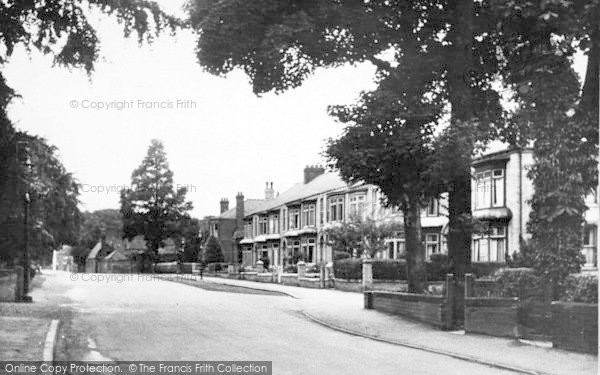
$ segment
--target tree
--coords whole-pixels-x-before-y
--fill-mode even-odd
[[[421,240],[421,230],[420,219],[421,209],[429,199],[440,193],[439,180],[429,172],[434,162],[434,153],[431,147],[436,115],[424,116],[420,115],[428,110],[435,114],[435,107],[442,104],[433,100],[426,103],[421,100],[413,100],[414,96],[422,98],[428,88],[426,82],[422,82],[419,75],[411,73],[412,67],[411,62],[419,60],[408,57],[404,60],[402,75],[384,77],[375,91],[363,94],[359,103],[353,106],[334,108],[333,113],[344,123],[352,123],[338,140],[330,140],[326,153],[345,179],[352,182],[363,181],[378,186],[385,195],[384,205],[400,208],[403,212],[407,254],[408,284],[410,292],[420,292],[426,289],[425,250]],[[406,100],[399,99],[398,91],[410,90],[414,92]]]
[[[214,236],[210,236],[207,241],[205,245],[204,260],[203,258],[204,263],[208,264],[213,263],[219,263],[224,262],[224,256],[220,245],[218,241]]]
[[[185,240],[183,252],[183,261],[188,262],[195,262],[199,261],[200,254],[201,248],[200,225],[199,220],[195,218],[184,217],[180,224],[182,238]]]
[[[598,151],[598,74],[600,43],[600,5],[599,1],[583,2],[569,2],[551,1],[541,3],[525,2],[519,11],[507,6],[499,9],[507,14],[503,25],[504,35],[503,53],[508,62],[502,74],[509,84],[522,86],[514,95],[519,107],[512,119],[514,126],[506,138],[515,143],[533,141],[535,166],[527,174],[533,181],[535,192],[531,202],[532,208],[528,229],[532,236],[533,266],[544,282],[552,287],[554,298],[558,298],[563,292],[566,279],[570,273],[578,272],[583,261],[581,253],[581,232],[586,208],[584,198],[598,183],[597,159]],[[588,66],[582,90],[570,61],[575,51],[573,45],[580,48],[588,55]]]
[[[83,212],[82,217],[83,218],[79,237],[79,245],[87,249],[91,249],[98,241],[101,237],[108,235],[115,238],[122,238],[122,229],[123,225],[122,216],[119,210],[113,209],[104,209],[91,212]]]
[[[415,58],[410,64],[421,82],[426,82],[429,89],[428,97],[445,102],[447,106],[423,107],[422,113],[413,113],[410,117],[441,119],[449,107],[449,122],[451,127],[483,127],[481,134],[491,135],[502,113],[498,93],[490,88],[499,63],[496,51],[498,35],[489,3],[466,0],[452,1],[401,1],[305,2],[276,0],[242,3],[235,1],[198,1],[190,2],[188,9],[193,27],[200,31],[197,48],[198,61],[211,73],[221,75],[240,67],[250,78],[257,94],[274,90],[278,92],[298,86],[318,67],[334,67],[346,63],[369,61],[376,66],[378,77],[395,77],[399,83],[405,78],[402,74],[402,64],[409,58]],[[464,221],[471,216],[470,197],[470,166],[460,163],[450,167],[454,172],[443,182],[449,193],[449,229],[448,244],[453,271],[461,275],[470,262],[470,227]],[[401,86],[396,90],[390,90],[401,108],[408,97],[411,104],[419,101],[423,93],[412,86]],[[458,150],[470,158],[474,150],[473,144]],[[459,136],[459,131],[448,133]],[[392,56],[384,60],[381,55]],[[376,169],[379,161],[371,166]]]
[[[24,246],[24,222],[25,196],[29,197],[28,227],[30,256],[34,259],[49,261],[51,254],[48,250],[64,244],[75,244],[77,240],[81,214],[78,208],[79,183],[66,170],[56,155],[57,149],[47,143],[44,139],[20,132],[15,132],[9,139],[5,139],[4,147],[0,149],[0,153],[7,162],[6,169],[1,168],[5,174],[0,182],[0,210],[3,214],[0,219],[0,258],[10,263],[21,253]],[[18,147],[23,158],[18,160],[15,153]],[[10,147],[15,151],[9,152]]]
[[[163,245],[163,241],[169,237],[180,238],[182,230],[181,222],[188,219],[188,211],[192,209],[192,203],[185,201],[186,188],[182,187],[175,190],[173,183],[173,174],[169,167],[163,145],[159,140],[152,140],[146,156],[139,167],[132,174],[131,188],[125,189],[121,192],[121,207],[120,211],[123,216],[123,233],[125,238],[131,239],[138,235],[143,235],[148,244],[149,255],[153,257],[157,254],[158,248]]]
[[[362,256],[373,257],[377,253],[387,249],[385,239],[392,237],[399,232],[399,225],[391,223],[379,223],[371,218],[354,217],[350,221],[344,222],[339,225],[326,229],[326,233],[334,251],[342,251],[347,252],[353,257]]]

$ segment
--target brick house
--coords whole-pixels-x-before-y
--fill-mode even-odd
[[[326,237],[325,230],[357,215],[377,220],[403,222],[402,213],[396,209],[382,207],[381,202],[382,194],[375,186],[362,183],[346,184],[337,173],[326,173],[320,166],[307,166],[304,170],[304,179],[276,197],[269,195],[268,184],[264,200],[243,200],[243,196],[238,195],[238,205],[245,203],[244,210],[224,210],[219,217],[207,219],[212,224],[211,233],[218,238],[225,252],[233,254],[225,258],[229,263],[238,249],[242,254],[242,265],[253,266],[259,259],[267,257],[272,265],[284,265],[294,263],[301,258],[310,263],[333,261],[333,252]],[[533,164],[532,150],[527,148],[512,148],[486,154],[473,160],[472,167],[472,215],[481,222],[481,230],[472,235],[472,260],[478,262],[506,262],[506,255],[520,252],[520,238],[529,239],[526,227],[531,209],[528,202],[533,194],[533,186],[527,175],[527,168]],[[443,194],[437,199],[432,199],[421,211],[422,236],[427,258],[436,253],[447,253],[446,235],[448,230],[447,205],[447,194]],[[582,228],[583,244],[582,252],[586,258],[585,268],[597,268],[597,242],[598,200],[596,193],[586,198],[589,209],[585,215],[586,226]],[[405,252],[404,234],[400,232],[393,238],[386,240],[388,248],[375,256],[379,258],[397,259]],[[221,200],[222,211],[225,201]]]

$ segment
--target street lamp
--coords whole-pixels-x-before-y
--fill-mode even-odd
[[[19,141],[16,143],[17,151],[17,157],[19,162],[24,164],[25,168],[25,175],[23,179],[25,188],[23,200],[24,207],[23,220],[24,227],[23,232],[23,239],[24,247],[22,263],[23,271],[23,293],[21,297],[22,301],[31,301],[31,297],[27,295],[29,290],[30,275],[29,258],[29,212],[30,206],[29,183],[29,173],[31,166],[31,162],[29,156],[28,142],[24,141]]]

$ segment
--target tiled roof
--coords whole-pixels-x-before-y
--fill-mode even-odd
[[[325,173],[318,176],[307,184],[299,183],[295,184],[291,188],[277,196],[276,198],[269,200],[262,201],[262,204],[258,205],[253,210],[245,210],[245,216],[251,215],[256,213],[268,211],[284,205],[288,203],[306,199],[323,193],[349,187],[341,178],[338,173]]]
[[[249,213],[253,211],[256,207],[260,206],[266,200],[256,199],[246,199],[244,202],[244,216],[249,215]],[[224,219],[235,219],[236,217],[236,207],[234,207],[226,211],[217,217]]]

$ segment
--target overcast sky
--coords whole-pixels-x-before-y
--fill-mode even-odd
[[[263,198],[265,181],[273,181],[275,190],[281,192],[302,179],[303,168],[310,164],[324,163],[321,153],[326,139],[340,134],[342,127],[326,114],[328,104],[353,104],[361,91],[373,89],[374,67],[368,63],[326,70],[320,70],[299,88],[279,95],[269,94],[258,98],[252,92],[247,77],[236,71],[224,79],[203,72],[194,55],[195,37],[190,31],[181,31],[174,38],[165,34],[151,45],[138,46],[136,38],[124,39],[118,23],[102,15],[97,15],[94,22],[101,40],[101,58],[91,79],[82,71],[52,67],[52,58],[18,49],[3,71],[9,83],[23,97],[10,104],[9,115],[19,129],[42,136],[58,148],[64,165],[83,185],[81,197],[83,211],[119,207],[118,186],[129,185],[132,171],[140,164],[152,138],[163,140],[176,184],[188,186],[188,199],[194,203],[193,215],[197,217],[218,214],[220,198],[228,198],[233,207],[237,191],[241,191],[249,198]],[[180,8],[184,0],[166,0],[161,2],[167,12],[182,16]],[[144,108],[143,102],[161,102],[174,108]],[[101,103],[114,106],[109,109],[88,108]],[[577,70],[582,74],[585,66],[578,63]],[[96,191],[102,189],[112,189],[111,193]],[[114,107],[126,105],[121,111]]]
[[[193,216],[199,217],[218,213],[220,199],[226,196],[234,206],[236,192],[241,191],[249,198],[263,198],[265,181],[273,181],[275,190],[280,192],[301,180],[304,166],[323,162],[321,155],[325,139],[339,134],[342,127],[326,114],[327,105],[353,103],[361,90],[372,89],[374,68],[369,64],[319,72],[299,88],[280,95],[271,94],[258,98],[252,92],[247,78],[239,72],[222,79],[203,72],[194,55],[195,38],[190,31],[179,32],[175,37],[165,35],[150,46],[138,46],[136,38],[125,40],[117,23],[98,14],[97,28],[101,43],[101,58],[90,80],[84,72],[53,67],[51,58],[37,53],[29,55],[22,49],[17,50],[3,72],[9,83],[23,97],[14,101],[8,112],[18,129],[42,136],[58,147],[63,163],[83,185],[81,209],[90,210],[119,207],[119,193],[93,193],[100,186],[129,185],[132,171],[141,163],[152,138],[163,140],[176,184],[189,185],[188,197],[194,204]],[[133,108],[100,110],[88,108],[94,102],[133,101]],[[138,109],[138,101],[171,102],[174,108]],[[169,12],[177,12],[183,1],[164,1]],[[177,108],[177,100],[190,101],[189,108]]]

